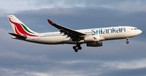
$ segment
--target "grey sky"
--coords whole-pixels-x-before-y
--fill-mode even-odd
[[[59,76],[145,76],[146,66],[146,53],[145,49],[146,35],[145,31],[146,29],[146,12],[145,8],[146,0],[22,0],[24,1],[18,0],[0,0],[0,29],[1,35],[0,42],[0,76]],[[26,42],[12,39],[8,32],[12,32],[11,27],[7,20],[6,16],[10,14],[14,14],[23,22],[35,31],[40,32],[59,31],[57,29],[51,26],[47,23],[47,19],[49,18],[62,25],[75,29],[100,27],[109,26],[126,25],[135,26],[143,30],[143,34],[140,35],[134,38],[130,39],[130,44],[128,45],[125,44],[125,40],[109,41],[104,41],[103,47],[95,48],[90,48],[85,46],[87,45],[83,45],[83,50],[75,54],[72,48],[73,45],[43,45],[31,43]]]
[[[8,12],[15,12],[19,11],[36,9],[47,8],[55,8],[53,7],[58,8],[79,8],[77,7],[86,8],[90,7],[95,8],[99,8],[103,7],[104,8],[115,9],[128,12],[138,12],[145,11],[145,8],[146,4],[145,6],[146,1],[144,0],[117,0],[119,1],[115,0],[72,0],[74,1],[70,0],[23,0],[25,1],[17,0],[9,0],[8,2],[4,0],[0,0],[1,5],[0,9],[1,9]]]

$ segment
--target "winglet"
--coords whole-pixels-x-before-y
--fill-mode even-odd
[[[48,18],[48,23],[52,25],[55,24],[54,22],[49,19]]]

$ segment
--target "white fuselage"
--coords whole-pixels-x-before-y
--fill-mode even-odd
[[[142,33],[143,32],[135,27],[127,26],[115,26],[117,27],[112,27],[98,28],[86,29],[80,30],[76,30],[76,31],[87,34],[87,36],[91,36],[95,38],[95,41],[113,40],[116,39],[124,39],[128,38],[133,37]],[[34,37],[28,36],[26,39],[26,41],[38,43],[47,44],[74,44],[75,42],[71,40],[71,38],[66,35],[62,34],[64,33],[56,32],[51,32],[47,33],[41,33],[40,32],[39,37]],[[86,43],[85,40],[80,40],[79,43]]]

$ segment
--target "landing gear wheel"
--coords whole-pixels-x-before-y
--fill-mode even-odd
[[[77,51],[82,49],[82,48],[80,44],[76,44],[76,46],[73,46],[74,51],[77,52],[79,52]]]
[[[82,47],[78,47],[79,50],[82,50]]]
[[[82,48],[80,44],[77,44],[76,47],[78,47],[78,50],[82,50]]]
[[[78,49],[75,49],[75,52],[78,52]]]
[[[77,52],[78,52],[78,50],[76,46],[73,46],[74,51]]]
[[[129,44],[129,40],[127,38],[126,40],[126,44]]]

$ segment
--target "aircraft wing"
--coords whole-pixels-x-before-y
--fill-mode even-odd
[[[49,19],[48,18],[48,23],[60,30],[61,33],[63,33],[69,37],[70,37],[74,40],[76,41],[77,40],[84,37],[86,34],[76,31],[66,27],[59,25],[55,23]]]

